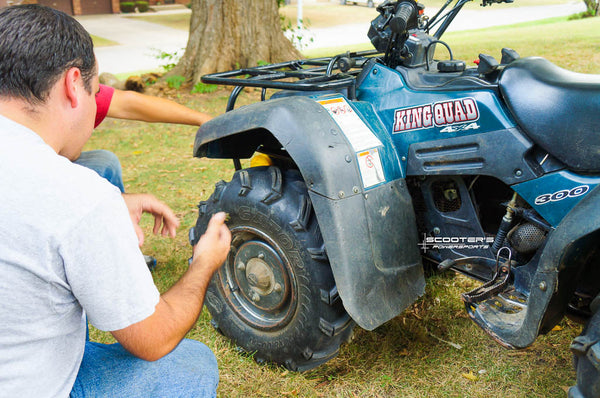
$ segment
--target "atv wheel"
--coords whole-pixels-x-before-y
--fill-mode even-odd
[[[592,303],[592,308],[594,308],[594,314],[580,335],[574,339],[571,345],[571,349],[574,354],[574,363],[577,374],[577,385],[569,389],[568,398],[591,398],[600,396],[600,309]],[[600,295],[593,301],[600,302]]]
[[[229,213],[228,225],[232,233],[231,251],[225,263],[214,276],[208,289],[205,302],[213,318],[213,325],[247,352],[253,353],[257,362],[272,361],[293,370],[305,370],[318,366],[337,355],[340,344],[349,338],[353,325],[339,298],[318,225],[306,187],[299,173],[294,170],[283,172],[278,167],[258,167],[237,171],[229,183],[219,182],[209,200],[199,204],[199,216],[195,229],[191,232],[193,244],[204,230],[212,214],[221,211]]]

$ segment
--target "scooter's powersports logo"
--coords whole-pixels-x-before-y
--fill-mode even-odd
[[[447,132],[451,132],[468,129],[479,128],[479,126],[473,126],[473,123],[467,123],[479,120],[479,112],[476,101],[472,98],[462,98],[464,99],[446,101],[414,107],[395,110],[393,132],[396,133],[425,128],[436,127],[446,127]],[[465,129],[458,129],[453,125],[465,124]]]

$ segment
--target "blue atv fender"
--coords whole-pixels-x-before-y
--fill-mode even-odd
[[[276,140],[281,148],[286,151],[296,164],[307,186],[321,231],[340,297],[347,312],[358,325],[367,330],[372,330],[400,313],[424,293],[425,284],[422,264],[418,249],[418,237],[412,201],[404,178],[392,178],[366,191],[363,186],[355,152],[341,129],[325,108],[311,98],[296,96],[292,98],[280,98],[248,105],[229,112],[202,125],[197,133],[193,152],[195,157],[243,159],[251,157],[260,144]]]

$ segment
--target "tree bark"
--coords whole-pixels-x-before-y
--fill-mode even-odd
[[[584,0],[585,5],[586,3],[587,10],[590,14],[594,16],[598,16],[599,7],[600,5],[600,1],[598,0]]]
[[[281,26],[278,10],[277,0],[254,0],[250,1],[230,0],[191,0],[192,10],[189,37],[185,53],[171,73],[183,76],[195,85],[204,74],[255,66],[260,62],[272,63],[301,58],[301,54],[284,35]]]

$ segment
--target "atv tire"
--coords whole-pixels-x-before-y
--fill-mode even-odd
[[[577,382],[576,386],[570,388],[568,394],[568,398],[595,398],[600,397],[600,310],[595,308],[594,314],[580,335],[574,339],[571,345],[571,350],[574,354],[574,363],[577,375]],[[598,302],[600,299],[599,295],[594,301]]]
[[[297,170],[283,171],[276,167],[255,167],[237,171],[229,183],[220,180],[208,201],[201,202],[196,227],[189,232],[192,245],[204,231],[212,214],[223,211],[229,214],[228,225],[232,234],[231,250],[225,263],[215,274],[207,291],[205,302],[213,318],[213,324],[219,332],[231,339],[246,352],[253,353],[257,362],[274,362],[292,370],[307,370],[326,362],[338,354],[340,344],[349,338],[354,324],[345,310],[339,297],[320,231],[304,181]]]

